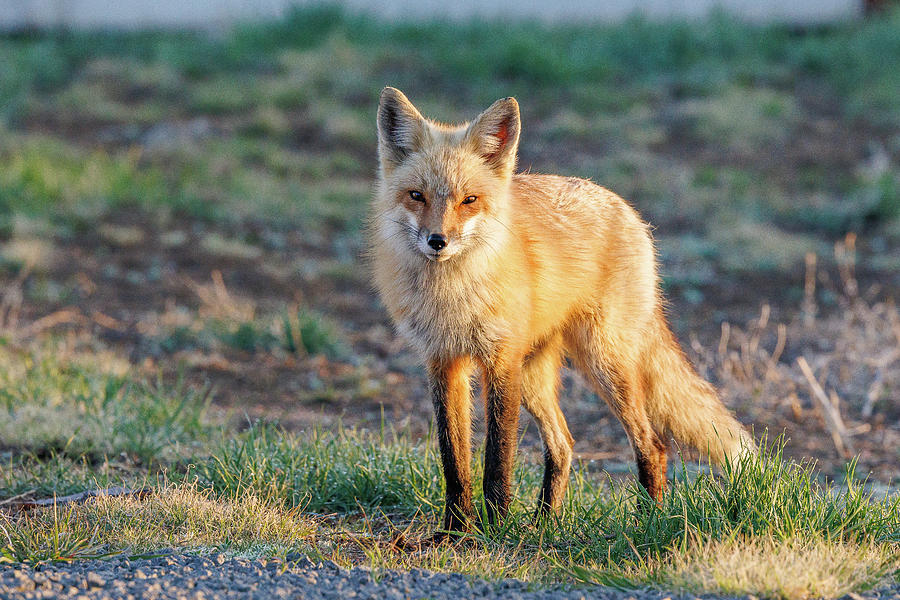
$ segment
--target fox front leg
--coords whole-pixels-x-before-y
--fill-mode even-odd
[[[483,487],[488,523],[495,524],[507,514],[511,498],[512,474],[517,442],[517,432],[519,409],[521,402],[521,360],[483,366],[486,419],[486,440]]]
[[[466,531],[474,517],[471,480],[471,397],[470,380],[472,372],[472,362],[464,357],[449,361],[432,361],[429,367],[429,377],[441,458],[446,487],[446,499],[443,529],[450,531]]]

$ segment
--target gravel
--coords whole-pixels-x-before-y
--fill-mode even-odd
[[[232,598],[355,599],[400,599],[461,600],[467,599],[618,600],[667,600],[670,595],[654,591],[637,591],[623,592],[603,587],[534,590],[527,583],[517,580],[490,582],[474,580],[459,574],[435,573],[423,570],[380,572],[377,577],[367,568],[344,569],[331,562],[314,563],[305,558],[286,561],[173,554],[149,559],[135,560],[120,558],[43,565],[37,568],[18,566],[0,568],[0,596],[3,600],[48,598],[99,599],[172,599],[207,600]],[[863,596],[851,595],[848,600],[878,599],[900,600],[900,585]]]

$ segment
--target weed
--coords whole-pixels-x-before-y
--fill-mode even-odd
[[[294,353],[301,352],[308,355],[324,354],[331,357],[346,355],[346,345],[339,335],[337,327],[323,315],[299,307],[296,314],[288,314],[283,319],[284,348],[289,352]]]

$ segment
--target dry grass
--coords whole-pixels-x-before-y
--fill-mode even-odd
[[[9,560],[34,563],[49,560],[63,560],[123,552],[130,554],[153,552],[167,547],[190,551],[221,551],[245,555],[277,555],[300,550],[311,551],[308,541],[312,540],[317,529],[311,518],[296,508],[286,508],[267,503],[250,493],[231,499],[218,499],[190,484],[164,484],[146,497],[130,496],[100,496],[84,503],[39,510],[16,517],[0,516],[5,541],[0,537],[0,550]]]
[[[885,479],[891,476],[890,464],[897,458],[884,455],[883,447],[900,447],[900,430],[895,423],[900,415],[891,399],[900,386],[900,312],[893,302],[873,299],[878,297],[878,289],[859,292],[853,262],[855,238],[852,234],[834,247],[839,279],[834,281],[825,270],[817,269],[814,255],[808,256],[805,298],[794,319],[786,323],[772,323],[768,306],[764,305],[759,316],[742,329],[723,322],[720,341],[716,348],[703,347],[695,338],[693,345],[703,375],[717,381],[727,403],[756,423],[768,423],[791,434],[794,430],[816,428],[830,441],[826,447],[821,444],[822,436],[804,436],[805,453],[824,462],[847,460],[855,456]]]
[[[192,549],[203,548],[222,548],[237,552],[264,553],[294,548],[312,536],[317,530],[312,520],[297,508],[285,508],[266,503],[251,492],[232,499],[216,499],[208,492],[188,484],[175,485],[167,484],[143,500],[133,496],[114,497],[104,496],[75,509],[82,519],[98,525],[103,539],[113,547],[136,552],[172,547]]]
[[[747,595],[788,600],[806,600],[810,598],[836,598],[875,586],[900,567],[900,558],[895,547],[871,544],[796,538],[786,541],[776,541],[770,538],[742,538],[733,540],[698,543],[687,551],[673,554],[658,570],[659,584],[667,588],[698,594],[710,593],[732,595]]]

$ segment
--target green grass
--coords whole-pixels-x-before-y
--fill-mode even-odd
[[[430,440],[417,444],[401,439],[362,434],[351,430],[344,430],[334,434],[318,431],[295,435],[270,427],[256,427],[236,438],[229,440],[214,452],[208,461],[197,465],[197,474],[202,484],[228,497],[239,495],[249,490],[261,497],[290,506],[303,506],[314,512],[351,512],[362,510],[402,511],[410,515],[438,504],[440,480],[440,461],[435,455]]]
[[[169,547],[247,555],[284,555],[295,552],[326,556],[348,565],[362,559],[378,569],[423,567],[491,578],[519,577],[541,583],[603,584],[621,588],[648,586],[689,592],[749,593],[776,598],[833,597],[886,582],[900,566],[896,553],[900,537],[900,496],[875,498],[854,475],[852,464],[842,485],[821,481],[812,466],[784,462],[780,443],[765,446],[759,457],[725,469],[721,477],[706,473],[679,476],[657,506],[635,482],[609,482],[578,468],[574,473],[563,513],[535,524],[530,517],[540,476],[537,466],[518,464],[516,501],[505,523],[466,535],[462,543],[401,552],[389,543],[400,534],[408,541],[428,534],[440,517],[442,491],[439,462],[431,439],[416,443],[402,437],[351,430],[292,435],[273,427],[255,427],[239,435],[230,435],[176,485],[161,480],[147,499],[102,497],[80,506],[58,507],[4,523],[8,538],[0,553],[13,563],[76,559],[107,552],[147,553]],[[338,520],[315,524],[308,515],[332,514]],[[816,560],[814,570],[803,561]]]
[[[68,561],[82,559],[102,558],[105,554],[100,548],[98,528],[90,526],[73,518],[73,511],[56,505],[33,519],[29,514],[15,521],[0,513],[0,563],[26,563],[37,564],[49,561]]]
[[[783,441],[764,448],[757,459],[725,468],[721,478],[705,473],[677,480],[659,506],[653,504],[639,485],[609,486],[576,471],[563,520],[553,523],[553,529],[560,542],[581,537],[598,557],[612,553],[611,563],[639,558],[638,547],[653,555],[688,541],[693,534],[715,541],[741,536],[769,536],[782,541],[803,535],[820,535],[827,539],[900,541],[900,497],[875,502],[855,475],[853,463],[849,464],[843,488],[820,481],[813,467],[786,462],[782,457]],[[197,466],[200,480],[220,493],[239,494],[248,489],[262,497],[275,499],[289,506],[304,505],[317,512],[365,510],[406,511],[410,514],[440,505],[440,462],[431,439],[415,444],[401,438],[344,429],[335,434],[310,432],[297,436],[268,427],[250,429],[213,452],[209,462]],[[539,470],[519,464],[517,473],[520,516],[527,514],[540,481]],[[612,545],[604,541],[609,533],[616,541]],[[527,517],[519,523],[527,528]]]
[[[309,356],[323,355],[331,359],[343,358],[349,355],[348,346],[340,327],[333,320],[317,311],[294,307],[280,316],[259,316],[224,314],[201,319],[189,318],[187,323],[180,323],[164,328],[154,340],[154,345],[167,354],[173,354],[185,350],[218,350],[229,348],[243,351],[248,353],[263,352]]]
[[[413,444],[403,438],[346,430],[334,434],[288,435],[269,428],[251,429],[213,453],[209,463],[199,466],[200,480],[228,498],[250,491],[256,496],[318,512],[366,515],[365,520],[347,526],[358,535],[368,561],[379,568],[424,567],[495,578],[518,577],[545,583],[560,582],[598,583],[626,588],[646,585],[695,593],[720,592],[792,598],[835,595],[876,585],[900,566],[896,552],[900,536],[900,497],[875,498],[855,476],[851,463],[842,486],[820,480],[813,467],[783,461],[780,441],[765,448],[759,457],[728,468],[719,477],[706,473],[678,478],[657,506],[636,483],[613,483],[576,469],[563,513],[535,525],[530,518],[541,472],[533,465],[518,464],[516,500],[506,523],[467,535],[463,546],[430,549],[411,555],[389,551],[371,538],[385,540],[405,528],[406,538],[425,535],[440,516],[442,481],[433,442]],[[716,560],[720,554],[743,567],[722,575],[726,563]],[[806,563],[815,556],[819,563],[811,573]],[[765,559],[773,555],[782,557],[779,564]],[[806,569],[807,576],[796,578],[793,573]]]
[[[309,355],[323,354],[332,357],[347,355],[348,349],[335,323],[323,315],[315,312],[298,308],[295,315],[291,314],[284,316],[282,330],[285,349],[292,353],[301,353]]]
[[[0,499],[19,495],[48,497],[116,485],[151,489],[149,497],[100,497],[79,505],[58,506],[0,519],[0,560],[31,563],[99,557],[114,553],[139,554],[172,547],[198,552],[220,551],[251,556],[303,553],[352,565],[363,561],[377,569],[425,567],[491,578],[520,577],[537,583],[602,584],[623,588],[649,586],[697,593],[713,591],[783,598],[833,597],[886,582],[899,567],[900,496],[875,497],[855,475],[853,462],[838,484],[823,480],[812,464],[798,465],[782,458],[783,442],[763,443],[759,457],[726,467],[720,476],[682,466],[660,504],[654,503],[631,477],[615,481],[577,467],[561,514],[536,523],[531,519],[541,476],[539,465],[519,462],[515,472],[515,499],[509,516],[500,526],[483,525],[455,545],[401,551],[391,540],[427,538],[441,518],[443,492],[440,462],[431,436],[415,441],[395,432],[343,429],[292,434],[273,426],[254,426],[240,433],[227,429],[213,439],[203,397],[182,387],[166,388],[148,384],[128,366],[91,351],[72,352],[60,345],[29,350],[2,347],[5,369],[0,391],[11,419],[2,439],[9,455],[0,469]],[[796,573],[807,560],[816,560],[817,569],[800,578]],[[476,502],[481,505],[480,481],[475,477]],[[475,473],[481,473],[481,459],[475,457]]]
[[[8,346],[0,346],[0,409],[4,417],[0,423],[0,438],[6,446],[39,456],[63,455],[97,462],[122,453],[147,465],[159,459],[171,460],[185,453],[209,435],[210,427],[206,417],[209,398],[207,391],[188,388],[180,383],[173,386],[136,380],[128,376],[129,365],[109,353],[87,354],[69,349],[61,343],[27,351]]]
[[[667,121],[674,118],[704,146],[727,148],[739,154],[767,155],[820,116],[807,106],[797,82],[815,87],[814,98],[831,98],[839,118],[887,131],[900,124],[896,62],[900,62],[900,10],[878,19],[797,33],[785,27],[745,25],[721,15],[701,23],[654,23],[637,19],[606,26],[468,23],[388,24],[343,13],[335,8],[299,9],[281,21],[239,27],[217,38],[197,33],[104,33],[52,32],[0,37],[0,121],[12,135],[0,150],[0,215],[23,214],[83,225],[128,206],[222,222],[265,221],[272,227],[299,226],[358,238],[370,185],[374,144],[373,110],[379,90],[387,83],[403,88],[429,114],[449,121],[469,118],[500,93],[520,96],[526,125],[523,149],[545,136],[559,147],[604,158],[557,165],[549,158],[533,167],[591,176],[625,194],[658,224],[728,211],[746,195],[745,186],[706,177],[709,204],[702,190],[678,181],[681,164],[661,179],[652,176],[660,167],[648,156],[672,141]],[[740,218],[781,230],[785,219],[806,216],[806,227],[838,233],[861,224],[853,215],[867,215],[866,226],[896,218],[896,168],[872,182],[858,181],[849,194],[827,178],[816,183],[818,193],[796,199],[794,180],[767,176],[768,167],[750,163],[754,203]],[[810,203],[822,204],[822,192],[832,206],[854,208],[825,214],[822,228],[810,217]],[[211,119],[214,126],[193,138],[184,124],[194,118]],[[15,137],[23,125],[45,122],[50,135]],[[86,141],[100,129],[116,142],[100,150]],[[638,176],[617,172],[623,162],[636,162]],[[784,262],[750,261],[753,268],[783,268]],[[795,210],[779,216],[779,201],[787,196]],[[170,133],[152,137],[158,124],[169,124]],[[688,196],[682,207],[671,199]]]

